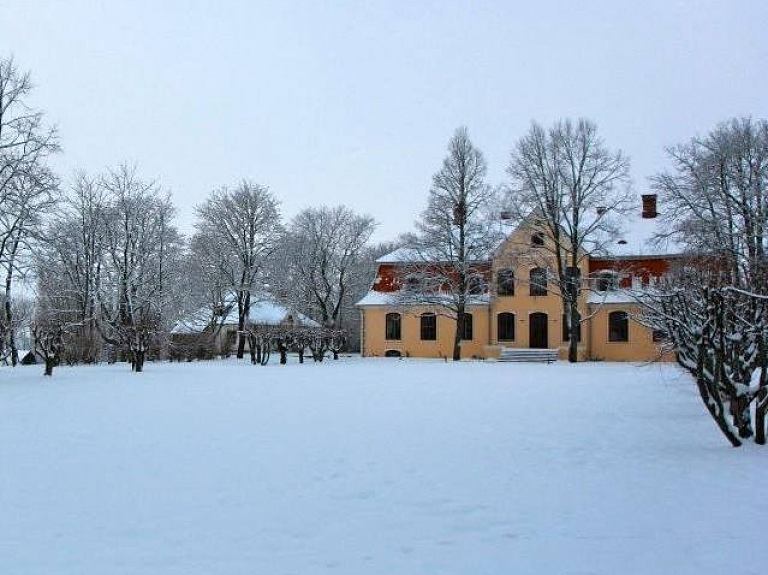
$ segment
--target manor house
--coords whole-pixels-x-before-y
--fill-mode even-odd
[[[656,230],[656,195],[646,194],[637,212],[626,217],[621,236],[580,259],[579,269],[573,271],[581,285],[578,309],[581,317],[578,352],[581,359],[627,361],[670,360],[672,355],[663,353],[664,332],[652,330],[642,324],[637,296],[643,289],[650,289],[681,255],[679,251],[650,241]],[[561,297],[549,282],[555,264],[551,249],[551,240],[533,226],[524,223],[512,230],[488,259],[476,263],[483,280],[473,286],[465,320],[460,330],[462,358],[498,358],[504,348],[557,349],[560,358],[567,358],[568,336]],[[402,302],[401,290],[410,289],[408,271],[413,265],[413,253],[407,249],[399,249],[378,259],[377,273],[368,293],[357,304],[361,319],[361,353],[368,356],[451,357],[457,321],[434,306]]]

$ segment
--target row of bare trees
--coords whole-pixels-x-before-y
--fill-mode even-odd
[[[250,305],[262,299],[275,299],[319,321],[325,334],[354,330],[358,314],[350,312],[354,303],[368,287],[374,250],[368,244],[376,222],[341,206],[305,209],[286,225],[282,222],[277,197],[266,187],[248,180],[215,190],[197,209],[195,232],[187,241],[175,226],[175,208],[168,193],[153,180],[142,177],[135,166],[123,165],[96,175],[80,173],[63,186],[47,164],[50,155],[59,151],[57,130],[47,125],[42,112],[30,106],[30,74],[21,73],[12,59],[0,61],[0,362],[16,364],[19,360],[18,334],[29,331],[48,374],[57,363],[91,363],[107,357],[129,360],[135,371],[142,371],[146,358],[160,356],[167,348],[171,328],[184,317],[206,308],[218,318],[223,307],[235,306],[238,318],[237,356],[242,359],[249,335]],[[292,346],[306,338],[291,335]]]

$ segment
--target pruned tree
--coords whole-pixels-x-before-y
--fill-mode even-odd
[[[672,239],[687,249],[689,256],[686,265],[670,274],[658,288],[644,297],[646,323],[669,334],[680,364],[692,373],[706,408],[730,443],[736,447],[752,435],[759,444],[766,444],[766,414],[768,407],[768,206],[768,121],[740,118],[721,124],[706,136],[668,149],[674,169],[655,176],[652,181],[665,207],[660,216],[664,225],[660,239]]]
[[[250,310],[252,297],[263,284],[265,263],[278,246],[282,231],[277,200],[267,187],[245,180],[232,190],[225,187],[214,191],[208,199],[197,208],[197,220],[194,242],[201,242],[209,247],[206,253],[200,254],[207,258],[200,263],[214,269],[236,301],[238,310],[238,331],[237,358],[242,359],[247,338],[246,325]]]
[[[399,293],[399,303],[405,307],[426,306],[456,321],[456,329],[452,356],[455,361],[461,358],[461,327],[468,306],[475,302],[487,300],[487,259],[503,237],[496,217],[497,199],[495,191],[486,182],[487,166],[482,153],[470,140],[467,129],[462,127],[456,130],[448,145],[448,153],[440,170],[434,174],[427,205],[416,224],[418,234],[410,238],[408,247],[402,250],[401,282],[404,287]]]
[[[64,341],[64,327],[62,323],[54,319],[38,320],[32,325],[32,330],[35,354],[43,360],[44,366],[44,376],[53,376],[53,369],[60,364],[63,351],[65,346]]]
[[[510,179],[504,209],[509,219],[540,239],[534,249],[529,245],[524,246],[520,255],[548,273],[542,287],[556,293],[562,300],[564,316],[568,322],[569,344],[568,360],[576,363],[581,316],[578,308],[583,286],[581,270],[589,257],[601,253],[607,244],[614,241],[619,232],[620,219],[631,207],[629,160],[620,150],[611,151],[599,135],[595,123],[585,119],[567,120],[559,121],[548,130],[534,122],[528,133],[519,140],[512,151],[507,173]]]

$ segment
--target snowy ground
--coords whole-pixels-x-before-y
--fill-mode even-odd
[[[334,364],[255,367],[233,361],[189,364],[149,364],[144,375],[132,375],[124,365],[57,369],[53,379],[43,380],[40,367],[0,369],[0,574],[184,574],[464,574],[765,574],[762,527],[768,514],[765,486],[768,454],[755,448],[732,450],[718,435],[685,376],[671,366],[640,367],[616,364],[548,365],[345,359]]]

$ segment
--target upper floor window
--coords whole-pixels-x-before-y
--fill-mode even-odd
[[[530,270],[530,296],[547,296],[547,270],[544,268],[534,268]]]
[[[612,270],[604,270],[597,273],[596,288],[599,291],[617,290],[619,285],[618,273]]]
[[[609,323],[609,342],[627,342],[629,338],[629,323],[628,314],[624,311],[614,311],[609,313],[608,321]]]
[[[473,339],[473,314],[465,312],[463,316],[463,321],[459,327],[459,336],[461,340],[470,341]]]
[[[433,341],[437,339],[437,316],[433,313],[425,313],[421,315],[420,322],[420,328],[421,340],[429,341]]]
[[[498,296],[514,296],[514,272],[509,269],[502,269],[497,272],[497,292]]]
[[[506,312],[504,313],[500,313],[497,317],[497,341],[515,341],[515,314]]]
[[[545,245],[545,238],[543,232],[534,232],[531,236],[531,243],[530,241],[532,247],[541,247]]]
[[[420,287],[421,281],[419,276],[415,274],[408,274],[405,279],[405,290],[417,291]]]
[[[398,313],[387,313],[385,320],[385,336],[386,340],[401,340],[401,315]]]
[[[481,294],[485,292],[485,281],[481,276],[477,275],[471,275],[467,280],[468,292],[473,295],[477,295]]]

